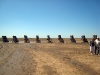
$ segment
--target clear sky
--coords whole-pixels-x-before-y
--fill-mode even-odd
[[[69,38],[69,36],[73,34],[75,38],[80,38],[82,34],[83,36],[84,34],[87,38],[91,38],[94,34],[98,35],[100,38],[100,0],[0,0],[0,37],[2,37],[2,35],[6,35],[7,37],[11,37],[14,35],[16,35],[18,37],[22,37],[25,35],[29,36],[27,37],[35,38],[37,34],[41,38],[46,38],[48,34],[49,36],[50,34],[51,38],[57,38],[59,34],[62,35],[63,38]]]

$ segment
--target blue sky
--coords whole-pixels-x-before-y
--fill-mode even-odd
[[[70,35],[73,34],[75,38],[80,38],[82,34],[83,36],[84,34],[87,38],[91,38],[94,34],[97,34],[100,38],[100,0],[0,0],[0,37],[2,37],[2,35],[6,35],[7,37],[11,37],[14,35],[16,35],[18,37],[23,37],[24,35],[28,35],[28,37],[35,38],[36,35],[39,35],[41,39],[42,38],[48,37],[46,36],[50,34],[51,38],[57,38],[59,34],[62,35],[63,38],[69,38]]]

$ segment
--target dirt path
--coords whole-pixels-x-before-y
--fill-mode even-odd
[[[99,75],[99,73],[98,73],[92,69],[92,68],[87,65],[82,63],[79,61],[75,59],[74,59],[67,54],[62,53],[60,52],[66,49],[64,48],[59,47],[61,48],[58,47],[58,48],[54,45],[56,44],[52,44],[52,46],[50,43],[49,47],[48,45],[46,50],[46,45],[41,45],[43,46],[39,45],[39,46],[41,49],[42,50],[38,50],[34,53],[37,55],[38,55],[36,59],[36,61],[40,62],[39,65],[43,67],[44,65],[48,65],[53,68],[51,69],[55,69],[56,73],[55,74],[56,75],[57,72],[58,75],[67,75],[65,74],[72,75],[76,75],[74,74],[81,75]],[[42,68],[39,67],[39,68],[42,72]],[[46,75],[49,75],[50,71],[49,73]],[[40,64],[43,63],[43,65]],[[53,74],[54,75],[54,73],[50,72],[53,73],[51,75]],[[53,70],[48,70],[51,71]],[[46,71],[45,69],[44,71]]]
[[[64,75],[68,74],[69,75],[69,74],[73,75],[73,74],[70,69],[67,68],[71,66],[67,65],[64,64],[60,61],[56,59],[50,55],[47,54],[47,53],[39,51],[34,51],[34,53],[36,57],[35,58],[35,62],[37,62],[36,73],[35,75]]]
[[[0,60],[0,75],[28,75],[36,73],[35,72],[35,66],[36,68],[35,63],[35,62],[36,61],[32,60],[32,58],[26,50],[22,49],[20,43],[19,45],[15,44],[10,44],[6,46],[6,44],[3,44],[3,47],[5,48],[0,49],[0,51],[5,51],[0,54],[0,58],[2,58],[2,60]]]
[[[99,62],[95,60],[95,61],[88,60],[92,62],[90,63],[96,62],[93,66],[86,61],[86,58],[91,58],[93,57],[89,56],[88,51],[85,53],[84,51],[80,51],[80,48],[83,48],[84,50],[88,49],[86,47],[88,46],[84,45],[84,47],[81,45],[78,47],[75,43],[74,47],[71,47],[69,43],[69,45],[63,44],[0,44],[0,75],[98,75],[100,74],[99,69],[99,67],[95,68],[93,68],[96,63],[97,64],[99,64]],[[94,59],[100,59],[99,57],[94,57]],[[85,56],[81,54],[84,53],[86,57],[83,57]],[[77,51],[75,53],[73,50],[73,49]],[[80,56],[79,54],[80,52]],[[81,59],[82,57],[82,61]],[[85,61],[87,62],[84,62]]]

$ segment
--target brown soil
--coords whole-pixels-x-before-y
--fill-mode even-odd
[[[43,41],[42,43],[20,43],[16,44],[12,43],[0,43],[0,75],[100,75],[100,66],[99,68],[100,62],[100,56],[98,55],[91,55],[89,51],[89,44],[87,43],[82,43],[79,41],[76,43],[70,43],[70,41],[68,41],[64,43],[60,43],[56,41],[53,43],[47,43],[47,41]]]

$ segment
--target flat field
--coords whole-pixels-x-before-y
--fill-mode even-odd
[[[41,43],[35,43],[35,38],[30,38],[31,43],[25,43],[23,42],[23,38],[19,38],[19,40],[20,42],[15,44],[15,43],[12,42],[12,38],[9,38],[10,43],[5,43],[1,42],[1,38],[0,41],[0,75],[100,75],[100,55],[91,55],[89,49],[89,44],[87,43],[83,43],[81,39],[80,38],[76,38],[77,43],[71,43],[69,39],[70,38],[64,38],[65,43],[58,43],[60,42],[56,39],[58,38],[53,38],[53,43],[48,43],[46,39],[47,38],[41,38],[39,39],[43,42]],[[89,37],[88,40],[89,41],[90,41]]]

